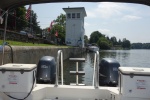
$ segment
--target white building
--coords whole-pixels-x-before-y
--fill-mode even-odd
[[[84,17],[88,16],[86,15],[86,11],[85,11],[84,7],[76,7],[74,8],[63,8],[63,9],[66,13],[66,35],[65,39],[66,45],[75,46],[85,47],[84,46],[84,36],[85,32],[84,25]]]

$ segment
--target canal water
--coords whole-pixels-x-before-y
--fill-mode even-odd
[[[113,58],[117,60],[120,64],[121,66],[128,67],[150,67],[150,50],[103,50],[101,51],[100,52],[100,61],[103,58]],[[92,85],[92,82],[93,78],[92,80],[93,75],[94,53],[85,53],[77,56],[78,57],[82,57],[86,59],[86,61],[82,63],[79,63],[79,70],[84,71],[85,71],[85,75],[79,76],[79,82],[82,83],[86,84],[87,85]],[[68,84],[73,83],[77,82],[76,81],[76,79],[75,75],[71,75],[70,76],[69,71],[75,71],[76,69],[76,63],[74,62],[70,62],[68,59],[64,61],[64,84],[70,85]]]

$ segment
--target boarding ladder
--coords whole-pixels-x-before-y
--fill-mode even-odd
[[[94,65],[93,80],[93,86],[96,88],[100,87],[99,86],[99,53],[100,52],[96,51],[94,59]],[[55,87],[57,87],[59,82],[58,83],[59,79],[59,60],[61,63],[61,85],[63,85],[63,54],[62,50],[59,50],[57,56],[56,71],[56,76]],[[85,72],[83,71],[79,71],[78,68],[78,62],[85,62],[85,58],[69,58],[70,61],[75,61],[76,63],[76,71],[70,71],[71,76],[72,75],[76,75],[76,83],[74,84],[70,84],[73,85],[86,85],[84,84],[79,84],[78,79],[78,75],[85,75]]]
[[[82,84],[80,83],[79,85],[79,81],[78,78],[79,80],[79,75],[85,75],[85,72],[83,71],[79,71],[78,69],[79,65],[78,67],[79,62],[85,62],[85,58],[69,58],[70,61],[76,62],[76,71],[70,71],[71,76],[72,75],[76,75],[76,83],[72,83],[69,85],[75,85],[82,86],[86,84]]]

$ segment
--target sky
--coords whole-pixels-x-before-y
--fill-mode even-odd
[[[37,15],[37,21],[40,22],[39,24],[41,27],[43,29],[50,26],[51,21],[56,19],[61,13],[64,14],[66,14],[65,13],[62,8],[75,7],[84,7],[86,11],[87,15],[85,18],[85,24],[84,22],[85,32],[85,36],[86,34],[89,38],[90,36],[90,34],[95,31],[98,31],[105,35],[110,37],[114,36],[118,39],[117,40],[125,38],[131,42],[131,43],[135,43],[139,42],[144,43],[150,43],[150,7],[145,5],[138,4],[124,3],[113,3],[107,2],[87,3],[75,2],[73,3],[52,3],[36,4],[32,5],[32,9]],[[25,7],[28,8],[28,5]]]

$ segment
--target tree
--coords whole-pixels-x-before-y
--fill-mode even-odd
[[[103,36],[99,31],[95,31],[91,33],[89,41],[91,43],[97,43],[100,37]]]
[[[84,37],[84,41],[85,45],[88,44],[89,41],[87,36],[85,34]]]
[[[131,48],[134,49],[142,49],[143,48],[143,44],[141,43],[133,43],[132,45],[131,43]]]
[[[110,49],[112,45],[110,41],[108,40],[106,40],[108,39],[104,37],[100,37],[97,43],[101,50],[102,49]]]
[[[56,38],[55,34],[57,30],[58,33],[58,37],[56,37],[60,39],[60,43],[62,44],[65,43],[65,32],[66,20],[66,16],[64,14],[60,14],[54,21],[55,25],[54,23],[52,30],[51,28],[51,34],[50,32],[51,37]]]
[[[64,14],[60,14],[55,21],[55,23],[57,23],[59,25],[64,27],[66,24],[66,15]]]
[[[145,49],[150,49],[150,43],[143,43],[142,48]]]
[[[110,40],[108,36],[105,38],[109,41]]]
[[[31,24],[33,29],[33,31],[35,34],[36,35],[41,35],[42,34],[42,30],[39,25],[39,22],[37,22],[37,17],[36,13],[34,13],[33,9],[31,15],[32,13],[32,22],[33,23],[28,24],[28,27],[31,27],[29,25]],[[29,21],[30,23],[30,18]]]
[[[26,10],[24,6],[22,6],[17,8],[16,8],[9,11],[8,14],[8,19],[7,28],[10,30],[17,30],[19,31],[25,28],[23,27],[26,27],[27,23],[25,18]],[[3,25],[1,26],[4,26],[4,22]]]
[[[118,45],[122,45],[122,43],[120,39],[118,41]]]
[[[19,6],[16,10],[16,18],[17,16],[16,22],[16,26],[17,30],[21,30],[25,28],[27,26],[27,22],[25,21],[26,19],[25,20],[26,10],[24,6],[20,7]]]
[[[125,38],[124,38],[122,43],[122,47],[126,49],[130,49],[131,45],[130,41]]]
[[[112,38],[110,39],[113,44],[114,45],[112,46],[117,45],[117,40],[115,36],[112,36],[114,37],[110,37]]]

